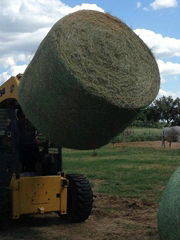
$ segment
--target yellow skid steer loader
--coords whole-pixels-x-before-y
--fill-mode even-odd
[[[51,212],[55,212],[66,219],[71,222],[80,222],[84,221],[89,217],[92,208],[93,196],[90,184],[85,176],[71,174],[65,175],[62,168],[62,159],[61,146],[55,146],[42,136],[32,125],[23,113],[18,101],[17,91],[22,76],[19,73],[16,77],[12,77],[0,86],[0,224],[5,221],[5,218],[12,219],[19,219],[22,215],[35,214],[42,214]]]

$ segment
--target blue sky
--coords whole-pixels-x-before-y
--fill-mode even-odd
[[[158,64],[161,76],[161,86],[158,96],[166,95],[167,96],[180,97],[180,0],[137,0],[62,0],[4,0],[0,0],[0,84],[11,76],[23,72],[32,58],[39,44],[55,22],[64,16],[72,12],[82,9],[90,9],[108,12],[124,21],[127,24],[140,36],[153,52]]]
[[[178,21],[180,27],[180,6],[175,7],[163,8],[157,10],[153,10],[152,7],[149,7],[153,1],[141,0],[143,1],[129,0],[89,0],[88,3],[94,3],[101,7],[107,12],[121,19],[133,28],[143,28],[150,29],[156,32],[160,32],[165,35],[180,38],[180,30],[177,29]],[[77,0],[78,1],[70,0],[64,0],[63,2],[73,7],[78,4],[80,5],[85,1]],[[138,8],[137,5],[142,5]]]

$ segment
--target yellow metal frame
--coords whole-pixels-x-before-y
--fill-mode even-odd
[[[10,99],[14,99],[18,100],[17,90],[20,82],[18,78],[16,77],[10,77],[5,83],[0,86],[0,103],[4,101],[5,100]]]
[[[48,176],[26,177],[21,177],[17,180],[15,176],[13,176],[11,182],[10,187],[12,194],[12,219],[18,219],[21,215],[30,214],[36,214],[52,212],[57,212],[62,215],[67,213],[67,192],[68,182],[66,178],[59,176]]]

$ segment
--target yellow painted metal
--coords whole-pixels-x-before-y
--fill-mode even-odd
[[[21,177],[17,179],[13,176],[10,186],[10,188],[12,191],[12,219],[20,218],[19,217],[24,214],[34,214],[52,212],[58,212],[61,214],[67,214],[67,182],[66,178],[59,176],[48,176],[26,177]]]
[[[60,203],[61,215],[63,215],[67,214],[67,195],[68,181],[69,180],[65,179],[66,184],[63,184],[63,187],[61,192],[61,196],[60,201],[61,199]]]
[[[0,103],[7,99],[16,99],[16,100],[18,99],[17,92],[17,91],[19,84],[20,81],[19,80],[17,77],[10,77],[5,83],[0,86]]]
[[[17,219],[20,217],[20,206],[19,202],[20,204],[19,193],[19,180],[16,180],[15,176],[13,176],[11,181],[10,188],[12,191],[12,218]]]

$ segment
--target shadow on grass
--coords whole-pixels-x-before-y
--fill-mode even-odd
[[[0,240],[32,240],[36,239],[41,240],[69,240],[69,239],[63,236],[52,236],[46,235],[46,227],[51,227],[59,225],[63,226],[64,225],[69,225],[63,219],[57,216],[52,214],[52,217],[51,215],[47,216],[25,216],[18,220],[12,220],[7,223],[4,223],[2,228],[0,230]]]

